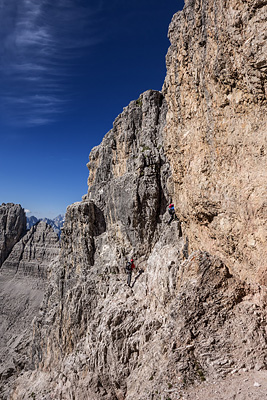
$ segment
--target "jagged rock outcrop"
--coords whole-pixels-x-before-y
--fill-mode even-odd
[[[82,301],[89,302],[86,286],[93,293],[99,279],[101,284],[112,275],[123,274],[126,261],[131,257],[142,261],[147,258],[151,248],[159,236],[159,225],[166,210],[167,200],[167,192],[166,187],[169,171],[163,148],[162,135],[165,120],[166,106],[160,93],[155,91],[147,91],[137,101],[133,101],[114,122],[113,128],[105,137],[102,143],[91,151],[89,164],[90,172],[88,193],[81,203],[76,203],[68,207],[61,241],[60,267],[57,267],[61,277],[61,287],[57,289],[58,301],[61,305],[56,317],[64,321],[65,330],[60,329],[60,336],[55,337],[52,342],[63,350],[63,354],[72,350],[86,330],[89,317],[77,300],[75,309],[79,308],[79,333],[70,327],[78,323],[70,307],[65,308],[67,295],[76,297],[77,283],[80,287],[79,291]],[[105,292],[110,289],[105,285],[96,290]],[[52,357],[58,357],[58,351],[49,351]],[[51,326],[51,336],[55,334],[55,326]],[[41,337],[49,337],[50,333],[45,332]],[[85,284],[85,293],[80,292]],[[93,303],[97,305],[96,298]],[[48,365],[52,365],[51,359]]]
[[[170,173],[163,146],[163,131],[167,110],[166,103],[161,93],[154,91],[147,91],[140,96],[138,100],[131,102],[117,118],[114,123],[113,128],[104,138],[102,144],[91,151],[88,166],[90,173],[88,181],[88,193],[86,198],[93,201],[100,210],[104,210],[104,217],[107,225],[114,228],[114,234],[121,237],[125,244],[120,243],[120,249],[126,253],[133,250],[135,256],[143,255],[149,251],[154,242],[154,237],[160,217],[165,213],[168,200],[167,183]]]
[[[171,43],[166,60],[167,74],[163,90],[168,106],[165,141],[172,170],[173,186],[173,199],[189,240],[189,245],[192,250],[201,248],[219,256],[231,267],[232,271],[247,280],[266,284],[266,183],[267,179],[266,164],[267,115],[266,100],[267,47],[266,36],[266,20],[267,6],[266,1],[258,0],[241,1],[231,0],[227,2],[223,0],[186,0],[183,11],[174,16],[169,28],[169,36]]]
[[[47,291],[42,308],[42,316],[36,320],[34,331],[35,335],[32,356],[35,366],[45,371],[59,371],[67,355],[72,353],[79,343],[85,339],[89,323],[96,324],[93,316],[99,319],[98,312],[102,299],[119,290],[124,295],[126,279],[124,268],[127,259],[133,256],[139,265],[144,264],[152,248],[161,234],[161,224],[168,218],[165,214],[167,203],[167,181],[170,175],[169,167],[164,152],[162,135],[165,122],[166,104],[161,93],[153,91],[148,91],[141,95],[139,99],[130,103],[116,120],[112,129],[105,137],[101,145],[91,151],[89,166],[90,171],[88,192],[81,203],[76,203],[68,208],[61,241],[62,248],[59,262],[52,271],[51,284]],[[45,322],[47,318],[54,321],[52,324]],[[181,233],[178,228],[178,238]]]
[[[46,278],[47,269],[49,264],[59,255],[59,239],[52,227],[45,222],[41,221],[32,227],[28,233],[14,246],[10,254],[2,266],[1,271],[2,276],[7,275],[11,276],[18,275],[27,275]]]
[[[62,248],[60,258],[51,269],[49,283],[39,316],[35,319],[31,358],[35,371],[28,371],[17,380],[11,395],[12,399],[27,398],[32,392],[36,399],[135,399],[148,399],[166,396],[172,400],[183,394],[188,386],[194,382],[213,381],[236,371],[266,368],[266,288],[255,285],[249,285],[233,274],[219,258],[203,251],[195,251],[188,256],[188,240],[183,234],[178,220],[167,226],[168,216],[165,212],[171,184],[168,162],[165,155],[162,135],[165,122],[166,106],[161,93],[149,91],[126,107],[100,145],[91,151],[89,166],[90,172],[88,193],[81,202],[68,207],[62,237]],[[134,274],[132,290],[126,286],[125,261],[133,256],[142,272]]]
[[[3,203],[0,207],[0,267],[7,257],[15,244],[19,241],[26,231],[26,218],[24,210],[20,205],[11,203]]]
[[[30,231],[18,242],[14,246],[10,254],[3,264],[0,270],[0,390],[2,399],[7,398],[9,387],[19,372],[30,365],[30,361],[28,353],[32,329],[31,324],[33,319],[38,313],[43,298],[46,279],[49,265],[59,254],[59,240],[57,235],[50,226],[43,222],[32,227]]]

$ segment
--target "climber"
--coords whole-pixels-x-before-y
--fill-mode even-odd
[[[170,215],[171,216],[169,221],[168,222],[168,226],[172,221],[173,219],[177,219],[177,217],[175,213],[174,205],[175,204],[171,203],[170,204],[168,207],[168,211]]]
[[[126,267],[125,267],[127,275],[128,275],[127,279],[127,283],[130,288],[131,286],[131,284],[132,272],[135,267],[133,260],[132,258],[130,263],[129,261],[126,263]]]

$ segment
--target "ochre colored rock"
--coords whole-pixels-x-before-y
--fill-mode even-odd
[[[257,1],[215,0],[195,1],[187,0],[184,9],[174,16],[169,28],[170,47],[166,58],[167,74],[163,90],[168,106],[167,121],[165,129],[165,140],[168,157],[172,168],[173,188],[173,198],[177,212],[183,223],[191,251],[201,248],[219,256],[233,272],[249,282],[257,282],[267,279],[261,276],[266,273],[266,200],[267,164],[266,160],[267,118],[266,96],[267,46],[265,35],[267,6],[265,2]]]

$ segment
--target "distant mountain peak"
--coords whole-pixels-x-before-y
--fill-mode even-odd
[[[61,234],[61,229],[63,226],[65,219],[65,215],[61,214],[60,214],[53,219],[46,218],[38,219],[37,217],[33,216],[27,217],[27,228],[28,230],[33,226],[40,221],[44,221],[54,229],[54,231],[58,234],[59,238]]]

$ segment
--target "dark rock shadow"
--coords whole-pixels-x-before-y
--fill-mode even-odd
[[[106,230],[106,223],[103,211],[98,207],[94,204],[94,217],[95,215],[94,224],[94,236],[98,236],[105,232]]]
[[[182,248],[183,257],[186,259],[188,259],[189,255],[188,251],[189,247],[189,241],[187,236],[185,242],[183,249]]]

